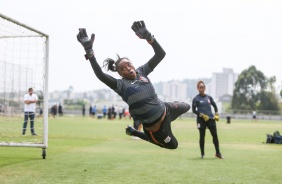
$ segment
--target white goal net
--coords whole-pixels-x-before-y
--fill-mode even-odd
[[[48,35],[43,33],[1,14],[0,15],[0,146],[19,146],[34,147],[47,148],[48,142],[48,60]],[[30,122],[28,122],[25,135],[22,135],[24,118],[24,101],[23,97],[27,93],[29,88],[33,88],[33,93],[37,94],[38,98],[38,102],[36,104],[36,110],[34,122],[34,129],[38,136],[31,135],[30,128]]]

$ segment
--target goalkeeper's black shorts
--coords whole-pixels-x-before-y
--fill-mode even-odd
[[[173,121],[181,115],[186,112],[190,109],[190,105],[186,103],[182,102],[168,102],[170,103],[165,103],[166,109],[166,115],[164,120],[160,127],[160,129],[155,132],[151,132],[145,129],[144,125],[143,127],[144,133],[145,133],[149,141],[155,144],[168,149],[176,149],[178,146],[178,142],[176,138],[174,136],[171,130],[171,122]]]

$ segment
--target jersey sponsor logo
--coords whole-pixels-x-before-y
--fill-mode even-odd
[[[140,80],[144,82],[148,82],[148,79],[144,77],[141,75],[139,78]]]
[[[200,103],[203,103],[205,101],[201,100]]]
[[[164,142],[167,143],[171,141],[171,137],[167,136],[165,140],[164,138]]]
[[[136,80],[133,82],[130,83],[133,84],[137,82],[137,80]]]

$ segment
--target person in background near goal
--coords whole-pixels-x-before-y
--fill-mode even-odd
[[[28,121],[29,118],[30,120],[30,127],[31,135],[37,136],[35,135],[37,135],[34,130],[34,121],[35,117],[36,103],[38,101],[38,97],[37,95],[33,93],[33,88],[29,88],[28,91],[28,93],[24,95],[24,121],[23,126],[22,135],[25,135]]]
[[[121,120],[123,116],[124,112],[124,108],[121,106],[119,106],[119,119]]]
[[[159,99],[151,82],[148,76],[160,62],[164,57],[166,53],[151,33],[146,28],[144,21],[135,21],[131,28],[140,39],[146,40],[153,49],[155,54],[148,62],[136,69],[135,68],[130,60],[126,57],[118,57],[116,61],[110,58],[109,58],[104,61],[104,65],[107,69],[118,73],[121,77],[121,79],[116,79],[102,72],[101,68],[97,62],[92,47],[95,37],[94,33],[89,40],[85,29],[79,29],[79,33],[77,36],[78,41],[82,44],[86,52],[85,58],[90,60],[91,65],[97,78],[104,83],[122,97],[123,101],[127,103],[129,107],[129,111],[134,121],[138,124],[143,124],[143,132],[141,132],[129,125],[126,128],[126,134],[140,138],[158,146],[169,149],[175,149],[178,147],[178,143],[171,130],[171,122],[190,109],[190,105],[182,102],[171,102],[169,103],[163,102]]]
[[[89,111],[89,115],[91,118],[92,114],[92,106],[90,104]]]
[[[112,116],[112,109],[109,105],[108,109],[107,114],[108,119],[111,120]]]
[[[103,110],[103,118],[106,118],[107,110],[106,105],[104,105]]]
[[[256,114],[257,114],[255,110],[253,110],[252,115],[252,121],[255,121],[256,123]]]
[[[59,116],[62,117],[63,115],[63,108],[61,104],[62,103],[59,103],[58,110]]]
[[[85,109],[85,104],[83,104],[82,107],[82,116],[85,117],[85,113],[86,107]]]
[[[96,107],[95,104],[92,108],[91,114],[92,118],[95,118],[96,114]]]
[[[124,108],[123,113],[125,120],[128,116],[129,119],[131,119],[131,115],[130,115],[128,107],[127,107],[125,108]]]
[[[200,137],[199,142],[201,153],[201,158],[204,158],[205,154],[204,148],[206,128],[208,128],[213,138],[213,143],[215,147],[216,152],[215,156],[219,158],[224,158],[220,152],[219,146],[219,142],[217,132],[216,123],[219,119],[218,110],[217,106],[212,97],[206,94],[205,93],[205,85],[203,81],[199,81],[197,84],[197,88],[199,92],[199,94],[193,98],[192,105],[192,110],[197,116],[197,126],[199,130]],[[215,116],[212,112],[211,106],[213,106],[215,112]]]

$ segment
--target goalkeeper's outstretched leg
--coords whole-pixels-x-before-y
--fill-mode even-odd
[[[163,115],[154,122],[149,124],[143,124],[143,129],[144,133],[137,130],[130,126],[129,125],[126,129],[126,134],[136,136],[142,139],[150,142],[164,148],[171,149],[176,149],[178,146],[178,142],[177,140],[173,134],[171,128],[171,122],[173,121],[184,113],[185,113],[190,109],[190,105],[186,103],[182,102],[171,102],[169,103],[165,103],[166,109]]]

